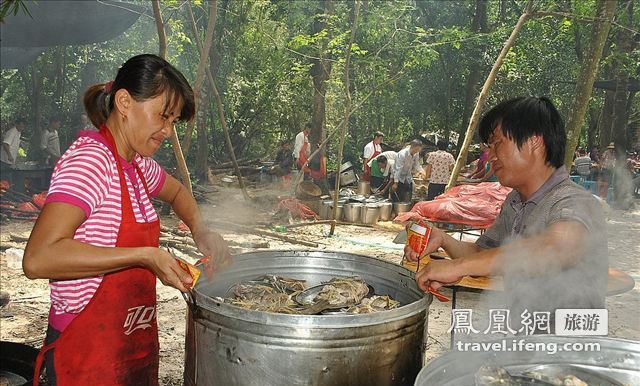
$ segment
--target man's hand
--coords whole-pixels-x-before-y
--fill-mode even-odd
[[[391,188],[393,192],[396,192],[398,187],[398,183],[396,182],[394,183],[393,184]]]
[[[407,245],[405,246],[404,251],[404,258],[409,261],[414,262],[427,255],[438,250],[438,248],[443,246],[444,239],[444,235],[442,231],[438,228],[432,227],[428,242],[423,252],[420,256]]]
[[[434,291],[447,284],[452,284],[461,280],[464,275],[460,270],[460,260],[435,260],[431,259],[428,264],[426,264],[422,270],[416,274],[416,281],[420,289],[427,292],[430,286]]]

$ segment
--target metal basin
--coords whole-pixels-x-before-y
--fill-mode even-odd
[[[502,367],[514,375],[536,366],[549,364],[558,365],[573,365],[580,368],[612,379],[624,385],[640,385],[640,343],[633,341],[596,336],[586,337],[541,335],[537,336],[522,337],[525,342],[535,344],[536,348],[540,346],[558,348],[556,353],[540,350],[536,352],[528,351],[452,352],[442,355],[420,371],[414,386],[460,386],[475,385],[474,376],[480,367],[484,365]],[[572,345],[577,343],[588,344],[594,343],[599,344],[599,350],[567,351],[561,351],[564,344]],[[505,339],[510,346],[511,339]],[[495,342],[501,344],[501,340]]]
[[[200,281],[194,290],[195,305],[190,306],[186,336],[185,385],[260,385],[412,385],[422,363],[427,332],[428,306],[432,299],[417,288],[412,272],[398,265],[365,256],[345,253],[317,251],[267,251],[238,255],[232,265],[210,282]],[[305,279],[309,285],[319,284],[335,276],[359,275],[375,288],[376,293],[390,295],[402,303],[397,309],[372,314],[352,315],[289,315],[247,310],[221,302],[216,296],[223,296],[230,286],[240,281],[249,280],[268,273]]]
[[[412,207],[412,203],[410,202],[396,202],[394,203],[393,204],[393,212],[394,212],[396,216],[402,213],[404,213],[410,211]]]

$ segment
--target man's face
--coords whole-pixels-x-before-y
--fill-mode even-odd
[[[384,137],[382,136],[377,136],[379,137],[374,137],[374,144],[380,144],[382,141]]]
[[[52,131],[57,130],[59,129],[61,125],[60,121],[52,121],[49,127],[49,130]]]
[[[290,145],[288,143],[284,143],[282,146],[283,151],[284,150],[288,150],[290,149]]]
[[[530,178],[529,172],[533,162],[533,154],[531,147],[530,139],[524,142],[520,150],[515,141],[506,137],[502,132],[500,123],[494,130],[492,135],[489,140],[489,160],[492,164],[496,175],[500,183],[504,186],[515,188],[523,184],[526,180]]]
[[[411,155],[415,155],[415,154],[420,152],[422,149],[422,147],[420,146],[411,146],[410,149],[410,153]]]
[[[381,169],[385,169],[387,164],[387,161],[383,162],[377,161],[378,167]]]
[[[23,123],[16,123],[16,125],[15,126],[18,131],[21,132],[25,129],[25,124]]]

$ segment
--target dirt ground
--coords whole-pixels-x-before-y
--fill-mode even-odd
[[[14,240],[29,237],[33,223],[14,221],[2,224],[1,233],[0,274],[0,289],[9,293],[13,301],[0,312],[0,338],[4,340],[25,343],[39,348],[44,336],[49,306],[48,286],[46,280],[29,280],[23,275],[22,270],[9,268],[4,251],[8,247],[24,248],[26,242]],[[608,214],[608,225],[610,266],[626,272],[637,281],[632,291],[606,298],[609,312],[609,336],[636,340],[640,340],[640,287],[637,283],[640,279],[640,202],[636,202],[634,208],[628,211],[610,210]],[[285,235],[318,243],[321,250],[336,250],[357,253],[399,263],[402,255],[402,247],[391,243],[398,230],[390,223],[381,223],[381,227],[375,229],[356,226],[339,225],[334,237],[327,237],[329,226],[319,225],[290,229]],[[182,385],[186,304],[178,291],[164,286],[158,280],[158,318],[161,353],[160,376],[162,385]],[[268,221],[271,213],[265,210],[270,205],[263,205],[261,209],[243,209],[242,196],[236,191],[223,191],[211,197],[211,204],[204,209],[205,217],[217,223],[224,222],[226,215],[232,215],[236,223],[241,218],[246,223]],[[425,358],[427,362],[449,349],[450,335],[447,331],[451,322],[451,304],[434,300],[429,309],[429,333]],[[231,243],[232,254],[254,250],[246,247],[256,242],[268,242],[269,249],[311,249],[304,246],[292,244],[271,238],[237,233],[222,230],[223,237]],[[483,303],[483,293],[459,292],[457,308],[474,308]],[[174,216],[163,217],[163,224],[174,228],[177,222]],[[451,297],[451,290],[445,288],[442,293]],[[225,197],[225,204],[220,204],[221,197]],[[272,193],[263,192],[267,196]]]

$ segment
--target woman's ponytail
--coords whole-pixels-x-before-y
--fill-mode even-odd
[[[105,123],[110,113],[109,109],[108,98],[109,94],[105,89],[106,84],[96,84],[88,88],[84,95],[83,101],[85,110],[87,114],[87,116],[96,128],[98,128]]]

